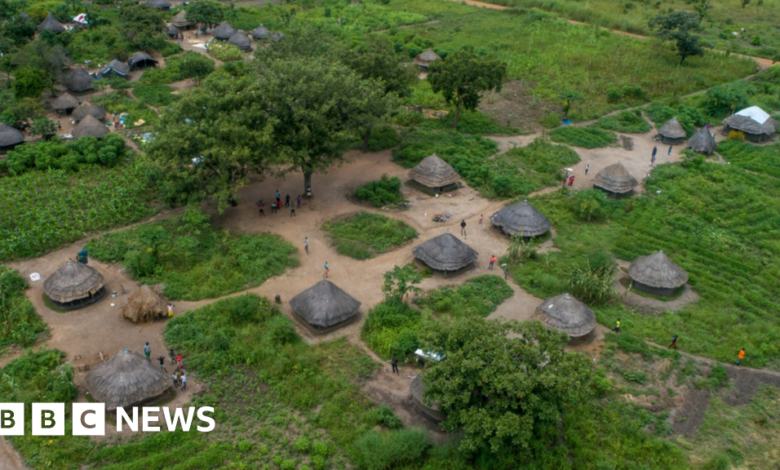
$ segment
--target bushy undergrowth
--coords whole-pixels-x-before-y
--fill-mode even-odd
[[[747,170],[758,172],[775,177],[780,177],[780,144],[775,144],[767,146],[757,146],[750,143],[732,140],[720,141],[717,149],[720,154],[729,162]]]
[[[152,86],[147,86],[135,87],[132,93],[142,101],[148,105],[158,107],[167,106],[173,103],[177,97],[177,95],[171,95],[172,88],[166,85],[154,85]]]
[[[370,202],[373,207],[382,207],[389,204],[395,204],[403,202],[403,197],[400,191],[401,183],[400,178],[396,177],[390,178],[387,174],[383,174],[380,180],[374,181],[360,187],[356,191],[356,196],[358,200]]]
[[[225,62],[237,61],[242,59],[245,54],[241,49],[231,44],[214,40],[209,45],[207,49],[210,55],[211,55],[216,59]]]
[[[461,113],[460,119],[454,130],[467,134],[482,135],[516,135],[520,132],[515,128],[505,127],[495,123],[489,116],[479,111],[472,111],[466,110]],[[436,119],[426,119],[421,126],[435,129],[448,130],[452,128],[455,113],[454,110],[443,117]]]
[[[635,133],[640,134],[648,132],[651,128],[650,124],[644,118],[640,110],[634,110],[632,111],[625,111],[599,119],[595,125],[600,128],[625,133]]]
[[[373,258],[377,254],[389,251],[417,237],[418,233],[404,222],[376,214],[362,212],[343,220],[332,220],[326,221],[322,228],[335,246],[338,253],[357,259],[362,260]]]
[[[5,167],[11,175],[16,176],[31,170],[63,169],[73,171],[77,171],[82,165],[96,165],[112,167],[121,162],[128,154],[124,140],[119,134],[111,133],[100,139],[88,136],[69,142],[59,140],[43,141],[33,144],[27,143],[17,147],[8,153],[6,161],[0,161],[0,172]]]
[[[37,337],[39,333],[45,330],[46,326],[24,293],[28,282],[14,270],[0,264],[0,349],[13,343],[23,347],[29,346]]]
[[[105,107],[107,111],[116,115],[125,114],[127,127],[136,127],[134,123],[139,122],[139,125],[154,125],[159,121],[159,117],[156,112],[147,105],[141,101],[130,97],[125,91],[110,93],[94,98],[93,101]],[[144,123],[140,124],[141,120]]]
[[[552,141],[590,149],[610,146],[617,143],[617,137],[613,132],[593,127],[580,127],[566,126],[552,130],[549,135]]]
[[[502,278],[496,275],[483,275],[469,279],[462,285],[458,287],[445,287],[427,292],[424,296],[417,297],[414,301],[424,312],[429,311],[436,315],[447,315],[453,317],[470,316],[470,315],[486,317],[491,313],[504,301],[513,296],[513,291]]]
[[[679,105],[676,109],[671,107],[662,105],[658,103],[654,103],[646,109],[647,116],[655,123],[658,130],[671,119],[676,116],[688,137],[692,136],[696,131],[696,127],[701,127],[707,124],[710,120],[697,108],[683,105]]]
[[[167,84],[190,78],[198,78],[203,79],[205,76],[214,71],[214,60],[209,58],[202,54],[192,51],[188,51],[183,54],[170,57],[166,59],[166,67],[152,68],[145,70],[138,83],[142,86],[160,85]]]
[[[217,230],[208,225],[208,217],[188,210],[184,216],[171,218],[125,230],[107,233],[90,241],[86,246],[92,256],[104,262],[122,262],[127,272],[145,284],[164,283],[164,294],[171,299],[197,300],[217,297],[259,285],[270,277],[281,274],[288,268],[298,266],[298,260],[291,256],[298,250],[278,236],[269,234],[233,234],[223,230]]]
[[[393,150],[393,161],[406,168],[411,168],[418,164],[422,159],[434,153],[447,161],[449,157],[456,156],[481,161],[498,151],[498,146],[494,141],[478,136],[470,136],[452,131],[438,131],[426,129],[412,128],[403,133],[403,140],[400,146]]]
[[[383,124],[385,125],[380,125],[373,129],[369,141],[368,150],[372,152],[377,152],[390,149],[401,143],[401,137],[395,127],[391,125]]]
[[[370,431],[360,436],[354,444],[353,460],[358,468],[365,470],[387,470],[405,464],[409,464],[420,461],[427,450],[432,445],[432,441],[426,430],[419,428],[412,428],[386,432]]]

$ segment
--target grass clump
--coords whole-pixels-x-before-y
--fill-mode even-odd
[[[39,334],[46,329],[45,323],[41,320],[32,304],[24,294],[28,282],[14,270],[0,264],[0,348],[13,344],[17,344],[22,347],[26,347],[33,343]]]
[[[550,132],[550,139],[555,142],[567,144],[573,146],[581,147],[590,149],[611,146],[617,143],[617,137],[613,132],[593,127],[577,127],[568,126],[555,129]]]
[[[382,207],[388,205],[394,205],[404,201],[403,197],[400,191],[401,183],[400,178],[396,177],[390,178],[387,174],[383,174],[380,180],[374,181],[360,187],[356,191],[356,196],[358,200],[369,202],[373,207]]]
[[[147,86],[137,87],[133,89],[133,94],[143,102],[151,106],[158,107],[167,106],[171,104],[176,100],[177,96],[170,94],[174,89],[167,85],[154,85],[152,86]]]
[[[420,461],[432,444],[431,439],[426,431],[420,428],[403,429],[386,432],[370,431],[362,435],[356,440],[352,457],[358,468],[365,470],[385,470],[397,467],[401,465]]]
[[[376,254],[385,253],[417,237],[418,233],[402,221],[391,219],[382,215],[362,212],[343,220],[330,220],[325,223],[322,228],[336,247],[338,253],[360,260],[373,258]]]
[[[650,131],[652,127],[644,118],[640,110],[634,110],[632,111],[625,111],[599,119],[595,124],[596,127],[617,132],[642,134]]]

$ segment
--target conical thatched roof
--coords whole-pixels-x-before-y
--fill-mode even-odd
[[[229,23],[225,21],[218,26],[213,29],[212,34],[214,38],[222,40],[228,40],[232,35],[236,33],[236,29],[232,27]]]
[[[48,31],[56,34],[65,33],[66,29],[50,12],[43,21],[39,24],[38,29],[39,32]]]
[[[262,24],[253,30],[251,34],[253,38],[260,40],[261,39],[269,39],[271,36],[271,31]]]
[[[46,279],[44,283],[44,293],[52,300],[59,303],[66,303],[85,298],[99,291],[103,286],[103,276],[93,268],[84,264],[69,259],[67,263]]]
[[[110,62],[99,69],[99,74],[102,76],[112,73],[125,77],[130,71],[130,66],[116,59],[115,59]]]
[[[294,312],[310,325],[319,328],[328,328],[349,319],[357,314],[361,303],[334,284],[327,280],[322,280],[310,288],[295,296],[289,302]]]
[[[437,54],[431,49],[428,49],[423,52],[419,54],[414,58],[414,62],[417,64],[426,66],[433,62],[437,60],[441,60],[441,57]]]
[[[158,61],[150,56],[147,52],[140,51],[133,54],[131,58],[128,60],[128,64],[132,67],[136,67],[140,65],[147,65],[146,62],[152,62],[156,65]]]
[[[491,221],[493,225],[502,229],[502,231],[510,235],[519,235],[525,237],[541,236],[552,228],[551,224],[547,218],[535,208],[526,200],[504,208],[495,213],[491,217]]]
[[[426,389],[422,380],[422,374],[418,374],[412,381],[410,385],[410,391],[413,399],[423,412],[431,418],[437,421],[442,421],[446,419],[446,416],[439,409],[437,404],[428,401],[424,401],[424,393]]]
[[[72,136],[76,139],[86,136],[92,136],[97,138],[101,138],[110,132],[106,125],[97,120],[96,118],[91,115],[87,115],[72,131]]]
[[[171,8],[171,3],[170,3],[166,0],[148,0],[146,4],[154,8],[162,10],[166,10]]]
[[[0,147],[11,147],[20,144],[24,142],[24,137],[22,133],[16,129],[0,121]]]
[[[771,116],[758,106],[753,106],[742,110],[723,120],[724,124],[733,129],[741,131],[748,134],[761,135],[771,135],[775,133],[780,125],[778,122],[771,118]]]
[[[476,261],[479,253],[450,233],[445,233],[434,238],[430,239],[415,247],[412,251],[415,257],[419,259],[433,269],[444,271],[455,271],[467,266]]]
[[[141,322],[151,321],[157,316],[165,312],[165,303],[161,296],[148,286],[144,285],[128,297],[127,303],[122,309],[122,315],[127,318],[136,323]]]
[[[410,178],[427,187],[436,188],[450,185],[460,180],[460,177],[451,166],[436,155],[432,154],[424,159],[410,171],[409,176]]]
[[[715,138],[707,127],[704,127],[688,140],[688,147],[695,152],[709,155],[713,154],[717,146]]]
[[[106,111],[100,106],[87,101],[78,106],[73,112],[74,119],[80,121],[86,118],[88,115],[93,117],[98,120],[102,121],[106,115]]]
[[[88,71],[78,66],[73,72],[64,79],[64,84],[70,91],[78,93],[89,91],[93,89],[93,83],[95,79],[88,73]]]
[[[628,273],[631,279],[642,284],[656,288],[669,289],[675,289],[685,284],[688,280],[688,276],[684,269],[675,264],[664,252],[660,251],[647,256],[638,258],[631,263]]]
[[[242,50],[251,50],[251,41],[247,35],[242,31],[238,31],[229,37],[228,42]]]
[[[74,109],[78,107],[79,105],[78,99],[66,92],[53,101],[52,106],[53,109],[59,111],[63,110]]]
[[[586,305],[567,293],[565,293],[548,299],[538,306],[535,312],[535,319],[540,320],[547,328],[553,328],[568,334],[570,338],[575,338],[584,336],[591,332],[595,327],[597,322],[593,311],[589,309]]]
[[[687,134],[682,126],[676,117],[674,117],[666,123],[659,129],[658,134],[664,137],[671,139],[676,139],[685,138]]]
[[[622,164],[618,162],[599,171],[594,180],[594,186],[616,194],[624,194],[630,192],[638,185],[638,181],[630,174]]]
[[[177,37],[181,34],[181,30],[176,26],[172,24],[168,25],[166,30],[168,35],[170,36]]]
[[[186,10],[182,10],[174,16],[171,20],[172,24],[180,28],[183,27],[185,28],[194,25],[194,22],[190,21],[186,18]]]
[[[119,352],[109,360],[94,367],[86,377],[87,388],[95,401],[105,403],[107,410],[112,411],[119,407],[128,407],[140,404],[161,395],[169,389],[172,385],[168,377],[157,367],[136,352],[125,350]]]

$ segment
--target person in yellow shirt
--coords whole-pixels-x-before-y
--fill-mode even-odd
[[[620,319],[617,319],[616,324],[616,325],[613,329],[613,330],[615,333],[619,333],[620,331],[621,323]]]

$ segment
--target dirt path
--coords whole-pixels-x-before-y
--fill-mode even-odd
[[[30,467],[25,466],[20,456],[11,443],[0,436],[0,469],[5,470],[28,470]]]

